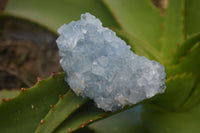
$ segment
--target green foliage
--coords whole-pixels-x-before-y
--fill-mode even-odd
[[[150,0],[139,0],[141,1],[135,0],[128,0],[124,1],[120,0],[103,0],[110,9],[123,30],[139,40],[145,41],[149,45],[156,50],[160,50],[160,46],[159,39],[162,32],[161,27],[162,20],[161,13],[148,1]]]
[[[38,24],[56,34],[57,28],[64,23],[67,23],[73,20],[77,20],[82,13],[89,12],[102,20],[104,26],[111,28],[131,46],[133,51],[140,55],[156,60],[165,65],[167,74],[166,84],[167,88],[165,93],[157,95],[151,99],[141,102],[139,106],[133,107],[129,110],[126,108],[117,112],[105,112],[97,108],[90,100],[80,98],[73,93],[64,80],[64,74],[51,77],[51,78],[41,81],[33,87],[22,92],[18,95],[12,91],[8,92],[0,91],[0,98],[16,97],[9,100],[3,99],[0,105],[0,132],[7,133],[13,132],[18,133],[28,132],[45,133],[54,132],[54,133],[77,132],[105,133],[120,132],[139,132],[143,133],[147,132],[160,133],[180,133],[189,132],[198,133],[200,130],[199,126],[200,120],[200,78],[200,27],[199,0],[169,0],[167,9],[164,15],[148,0],[63,0],[59,1],[51,0],[28,0],[9,0],[4,12],[0,14],[0,20],[5,21],[8,19],[19,19],[33,23]],[[89,124],[86,128],[82,128]],[[102,120],[99,119],[106,118]]]
[[[2,98],[6,99],[11,98],[17,96],[20,91],[18,90],[1,90],[0,93],[0,99],[4,99]]]
[[[142,119],[147,128],[149,132],[162,133],[187,133],[191,132],[193,133],[197,133],[200,131],[199,122],[200,115],[199,110],[200,112],[200,106],[198,105],[194,108],[192,108],[189,110],[181,112],[167,112],[169,113],[158,111],[152,110],[151,108],[146,110],[142,112]]]
[[[54,131],[58,125],[59,126],[66,118],[67,117],[71,116],[69,115],[71,114],[83,104],[84,104],[84,99],[81,98],[76,96],[71,89],[63,96],[62,96],[55,106],[52,106],[52,108],[45,117],[44,120],[46,121],[42,124],[40,124],[36,131],[36,133],[48,133]]]
[[[195,79],[190,75],[183,74],[181,75],[177,75],[173,77],[168,78],[168,80],[166,82],[166,86],[168,89],[162,94],[158,94],[158,95],[154,97],[153,103],[159,106],[160,107],[164,108],[171,111],[176,110],[176,109],[181,107],[181,106],[185,101],[185,100],[190,93],[195,83]],[[178,88],[177,86],[178,84]],[[170,95],[170,99],[169,97]]]
[[[75,113],[68,117],[68,119],[67,119],[56,129],[55,133],[64,133],[69,131],[72,132],[78,129],[78,128],[82,128],[91,123],[97,120],[101,119],[106,116],[110,115],[110,113],[108,112],[104,112],[104,111],[99,109],[94,106],[94,103],[90,102],[88,102],[88,103],[75,112]]]
[[[145,128],[142,123],[142,120],[140,118],[140,112],[142,108],[142,106],[137,106],[134,108],[132,108],[116,115],[112,116],[109,117],[97,122],[90,125],[89,124],[89,128],[98,133],[132,133],[134,131],[136,133],[146,133]]]
[[[54,105],[58,100],[59,99],[59,95],[62,95],[69,89],[66,83],[63,78],[64,78],[64,74],[60,75],[57,76],[59,77],[52,77],[45,80],[39,81],[38,82],[35,86],[30,89],[24,90],[16,97],[7,101],[2,102],[0,105],[0,119],[1,117],[0,126],[0,131],[4,133],[9,133],[13,132],[17,133],[28,132],[34,132],[38,124],[45,116],[49,110],[50,109],[50,105]]]
[[[84,12],[90,12],[94,14],[101,19],[105,26],[112,27],[118,27],[118,25],[111,14],[101,1],[95,0],[62,0],[58,1],[50,0],[42,0],[44,1],[38,0],[28,0],[30,1],[22,0],[10,0],[7,5],[6,9],[5,10],[5,14],[16,16],[33,21],[34,22],[46,27],[55,33],[60,26],[65,23],[69,23],[70,21],[79,19],[80,15]]]
[[[183,30],[183,18],[184,20],[182,13],[183,7],[184,9],[184,4],[183,0],[176,0],[172,1],[169,1],[169,4],[165,15],[166,15],[163,27],[162,43],[162,47],[161,51],[162,53],[162,57],[166,60],[167,60],[171,59],[173,55],[170,53],[173,53],[176,49],[176,44],[181,43],[183,40],[183,34],[184,34],[182,30]]]

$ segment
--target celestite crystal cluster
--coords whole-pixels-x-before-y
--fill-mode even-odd
[[[165,78],[166,74],[163,66],[155,61],[151,61],[144,57],[141,57],[135,54],[130,50],[130,46],[126,45],[125,41],[116,36],[116,33],[111,30],[107,28],[102,27],[101,21],[94,16],[88,13],[86,13],[81,15],[81,19],[77,21],[73,21],[69,24],[65,24],[58,29],[60,35],[56,42],[58,46],[59,50],[59,55],[62,57],[60,61],[62,67],[66,73],[66,77],[65,79],[76,94],[84,97],[88,97],[94,100],[97,106],[102,109],[106,111],[114,111],[123,107],[126,105],[132,105],[144,99],[149,98],[155,95],[155,94],[164,92],[165,88]]]

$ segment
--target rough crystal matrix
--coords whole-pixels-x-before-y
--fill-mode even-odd
[[[130,50],[130,46],[126,45],[125,41],[116,36],[116,33],[111,30],[107,28],[102,27],[101,21],[94,16],[88,13],[86,13],[81,15],[81,19],[78,21],[73,21],[67,25],[65,24],[58,29],[60,35],[57,40],[57,44],[59,49],[59,55],[62,57],[60,61],[62,67],[66,73],[66,77],[65,79],[76,94],[93,99],[98,107],[103,109],[106,111],[114,111],[123,107],[126,105],[132,105],[144,99],[149,98],[153,96],[158,93],[162,93],[165,89],[165,72],[164,67],[155,61],[151,61],[144,57],[141,57],[135,54]]]

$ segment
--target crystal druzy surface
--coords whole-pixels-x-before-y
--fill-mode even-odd
[[[131,105],[136,103],[144,99],[149,98],[153,96],[158,93],[162,93],[165,89],[165,72],[164,67],[155,61],[151,61],[144,57],[139,56],[135,54],[131,51],[129,46],[123,40],[116,36],[116,33],[111,30],[107,28],[102,27],[101,21],[94,16],[88,13],[86,13],[81,15],[81,19],[77,21],[72,21],[71,23],[62,25],[58,30],[60,35],[56,42],[58,46],[59,50],[59,54],[61,58],[60,62],[63,69],[66,73],[66,77],[65,79],[76,94],[84,97],[88,97],[94,100],[97,106],[107,111],[114,111],[123,107],[126,105]]]

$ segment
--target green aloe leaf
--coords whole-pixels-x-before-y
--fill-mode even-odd
[[[150,45],[145,41],[139,39],[132,36],[128,33],[122,30],[119,30],[115,29],[115,31],[117,34],[119,36],[126,41],[128,45],[130,45],[133,51],[137,54],[141,56],[144,56],[148,58],[148,59],[161,60],[159,52],[156,50]]]
[[[192,108],[193,108],[199,104],[200,100],[200,81],[198,80],[197,79],[195,86],[194,85],[193,89],[188,97],[188,100],[187,98],[185,102],[182,106],[183,111],[184,110],[188,110]]]
[[[195,82],[195,78],[190,74],[189,75],[185,74],[181,74],[183,75],[176,75],[168,78],[166,82],[166,88],[167,86],[165,93],[161,94],[159,94],[152,99],[152,103],[153,103],[158,106],[164,108],[168,110],[175,111],[173,110],[178,110],[185,101],[194,86]]]
[[[77,130],[93,122],[114,114],[119,112],[110,113],[97,109],[91,101],[87,102],[83,101],[78,97],[73,94],[71,90],[59,100],[58,95],[66,93],[69,88],[63,79],[65,74],[42,81],[31,89],[24,91],[17,97],[8,101],[4,100],[0,105],[0,117],[2,120],[0,123],[0,132],[35,132],[53,132],[58,133],[78,131],[87,132],[89,128],[97,132],[115,132],[116,125],[119,132],[143,132],[144,127],[146,132],[178,133],[191,132],[198,133],[200,130],[198,125],[200,117],[199,113],[200,109],[199,102],[200,90],[199,77],[200,57],[199,34],[195,34],[200,31],[200,17],[199,10],[200,0],[169,0],[168,7],[164,16],[151,4],[150,0],[83,0],[63,0],[59,1],[49,0],[32,0],[28,1],[24,0],[9,0],[5,10],[1,15],[0,19],[6,16],[19,18],[34,22],[47,28],[56,34],[57,28],[64,23],[68,23],[73,20],[77,20],[82,13],[89,12],[93,14],[102,20],[103,25],[111,28],[131,45],[133,51],[140,55],[145,55],[147,58],[157,60],[166,66],[167,76],[166,84],[167,88],[165,93],[156,96],[152,99],[144,102],[147,108],[150,106],[154,108],[144,110],[142,115],[143,121],[137,122],[139,113],[133,112],[126,113],[132,115],[132,119],[124,114],[106,119],[93,124],[85,130]],[[56,105],[51,110],[50,105]]]
[[[200,65],[200,61],[199,63],[200,57],[200,43],[196,43],[194,46],[194,43],[192,48],[188,50],[186,54],[180,58],[179,59],[179,64],[178,64],[168,67],[167,68],[168,75],[181,74],[187,72],[185,73],[190,73],[194,75],[197,79],[199,77],[200,73],[199,69]],[[176,61],[176,56],[175,59]]]
[[[53,105],[58,101],[59,95],[63,95],[69,88],[64,80],[64,74],[60,75],[56,76],[58,77],[52,77],[45,80],[40,81],[33,87],[29,89],[23,91],[16,97],[7,101],[2,102],[0,105],[0,119],[1,117],[0,126],[0,132],[6,133],[10,133],[14,131],[15,133],[30,132],[34,132],[38,124],[44,118],[45,114],[49,111],[50,107],[50,105]]]
[[[20,90],[1,90],[0,93],[0,99],[7,99],[12,98],[16,96],[20,93]]]
[[[184,25],[185,36],[188,36],[189,34],[189,36],[194,34],[200,32],[200,15],[199,11],[200,13],[199,9],[200,1],[198,0],[184,0],[185,8],[185,10],[183,12],[185,16],[184,23],[185,27]]]
[[[105,119],[102,120],[94,123],[88,126],[91,129],[97,133],[133,133],[131,132],[138,133],[146,133],[146,131],[143,124],[142,125],[142,121],[140,117],[140,114],[142,110],[142,106],[140,105],[137,106],[132,108],[114,115]]]
[[[72,113],[76,110],[83,104],[88,100],[85,100],[80,97],[76,96],[76,94],[70,89],[65,95],[61,97],[57,104],[54,106],[52,106],[52,108],[45,117],[44,120],[46,121],[42,124],[40,124],[35,133],[46,133],[53,132],[56,128],[59,125],[68,117],[69,117],[71,113]]]
[[[97,108],[92,101],[90,101],[88,102],[77,110],[64,121],[55,131],[55,133],[59,133],[72,132],[77,130],[78,129],[83,128],[89,124],[97,120],[104,118],[105,116],[112,115],[112,113],[103,111],[103,110]]]
[[[175,52],[177,44],[182,42],[184,38],[183,27],[183,19],[184,19],[182,14],[182,10],[184,10],[184,4],[182,0],[169,0],[168,3],[168,7],[165,14],[166,15],[165,17],[163,34],[162,39],[162,48],[161,50],[163,58],[167,59],[167,60],[171,59],[171,58],[173,54],[171,53]]]
[[[8,14],[12,16],[16,16],[33,21],[34,22],[44,26],[56,33],[57,29],[58,28],[65,23],[69,23],[70,21],[79,19],[81,14],[87,12],[91,12],[89,13],[93,14],[102,20],[104,26],[111,27],[119,27],[118,23],[117,23],[112,15],[104,5],[101,1],[97,0],[62,0],[58,1],[52,0],[28,0],[30,1],[24,0],[9,0],[5,9],[4,13]]]
[[[139,0],[141,1],[135,0],[103,0],[114,15],[116,20],[118,21],[124,31],[128,32],[130,35],[141,40],[145,41],[150,45],[156,50],[160,50],[161,46],[159,42],[159,38],[161,37],[162,29],[161,30],[162,17],[160,11],[155,7],[153,5],[149,0]]]
[[[167,63],[172,57],[172,56],[176,57],[177,56],[173,54],[176,50],[180,51],[177,53],[180,54],[179,52],[183,50],[184,47],[181,48],[181,50],[177,49],[177,45],[185,44],[183,42],[186,37],[187,39],[187,37],[197,33],[200,31],[200,24],[199,26],[200,20],[199,8],[198,6],[200,3],[200,1],[198,0],[177,0],[175,1],[168,1],[168,7],[166,11],[166,15],[164,23],[164,29],[162,39],[162,53],[164,59],[168,60]],[[190,43],[187,41],[185,41],[185,43]]]
[[[187,55],[188,52],[192,50],[190,49],[198,42],[200,42],[200,33],[196,33],[198,34],[195,34],[186,39],[181,46],[178,46],[178,48],[175,54],[175,56],[174,56],[172,61],[176,64],[179,63],[180,59]]]
[[[185,98],[185,100],[180,107],[180,111],[181,110],[187,109],[199,103],[199,99],[200,89],[198,83],[199,85],[200,70],[199,72],[200,64],[199,62],[200,58],[200,54],[199,56],[200,50],[200,46],[198,42],[196,45],[192,45],[192,43],[189,47],[193,46],[192,48],[187,51],[187,53],[181,51],[179,52],[182,54],[179,54],[184,56],[179,59],[179,64],[172,67],[171,70],[167,70],[169,75],[177,74],[177,75],[187,72],[185,73],[190,73],[191,77],[192,78],[180,84],[183,85],[187,83],[185,82],[190,82],[188,81],[192,80],[194,84],[191,86],[184,89],[187,89],[189,93],[186,94],[188,94]],[[188,41],[188,42],[192,42],[197,40],[198,36],[192,36]],[[179,87],[175,87],[178,85],[176,84],[174,84],[174,91],[179,90]],[[188,47],[187,40],[186,41],[186,47]],[[193,37],[197,39],[191,40],[189,40],[193,38]],[[171,97],[174,94],[168,95],[169,96]],[[185,46],[183,44],[183,51]],[[177,99],[173,99],[177,101],[178,97]],[[164,94],[166,95],[168,94]],[[182,91],[181,92],[182,94]]]
[[[200,125],[199,127],[200,119],[200,104],[198,104],[198,106],[187,111],[177,112],[164,112],[152,109],[146,109],[142,114],[142,119],[145,126],[148,131],[148,132],[157,133],[190,133],[188,132],[194,133],[198,133],[200,130]]]
[[[57,133],[73,132],[78,130],[79,129],[83,128],[88,125],[95,122],[108,117],[112,117],[114,115],[134,107],[138,105],[142,103],[146,103],[147,100],[146,100],[141,101],[141,102],[131,106],[127,106],[120,110],[113,112],[106,112],[102,110],[97,108],[93,102],[91,101],[88,102],[78,109],[63,122],[54,132]],[[139,130],[138,128],[140,128],[139,125],[133,128]],[[138,109],[140,112],[140,108],[135,110],[137,111],[138,115],[139,114]],[[133,121],[137,121],[138,120],[133,118]],[[131,113],[135,114],[136,112],[134,111]]]
[[[199,63],[200,59],[200,43],[197,43],[189,52],[188,50],[189,54],[188,52],[187,56],[183,57],[179,64],[181,69],[177,70],[177,72],[182,71],[189,72],[187,73],[192,73],[198,77],[200,74],[199,67],[200,69],[200,61]]]

